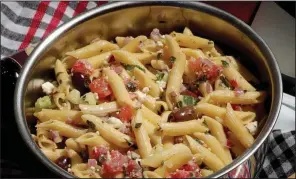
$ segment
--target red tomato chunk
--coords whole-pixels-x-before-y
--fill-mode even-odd
[[[108,82],[102,77],[97,79],[96,79],[91,82],[89,86],[89,87],[91,91],[91,92],[96,93],[98,94],[99,98],[105,98],[113,93],[112,92],[112,91],[110,86]]]
[[[92,73],[93,69],[90,63],[86,60],[77,60],[72,67],[72,72],[77,72],[81,73],[85,75],[90,75]]]

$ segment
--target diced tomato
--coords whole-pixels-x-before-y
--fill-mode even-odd
[[[116,150],[112,150],[110,153],[111,156],[110,159],[103,163],[102,168],[103,174],[108,175],[114,175],[123,172],[123,164],[127,162],[127,157],[123,155],[118,151]]]
[[[112,92],[111,88],[109,84],[104,78],[105,77],[101,77],[101,78],[96,79],[91,82],[89,86],[89,87],[91,91],[91,92],[96,93],[98,94],[99,98],[104,98],[112,94]]]
[[[237,88],[238,86],[238,84],[236,80],[231,80],[229,81],[233,88]]]
[[[142,175],[142,169],[140,165],[134,160],[129,160],[127,168],[127,171],[129,178],[140,178],[144,177]]]
[[[190,175],[190,171],[181,170],[177,170],[177,171],[170,174],[169,173],[169,178],[190,178],[191,176]]]
[[[114,113],[113,112],[113,116],[118,118],[122,121],[129,121],[131,120],[133,115],[133,111],[132,107],[128,106],[130,105],[126,105],[122,107],[121,107],[119,111]]]
[[[85,75],[90,75],[93,71],[93,69],[90,63],[86,60],[77,60],[72,67],[72,72],[77,72],[81,73]]]
[[[208,70],[207,75],[207,79],[210,81],[216,80],[216,79],[220,74],[222,70],[221,67],[217,66],[218,65],[214,65]]]
[[[182,166],[179,170],[191,171],[195,171],[195,170],[199,169],[199,167],[195,162],[191,161],[188,162],[188,163]]]
[[[216,65],[210,61],[206,59],[200,59],[202,58],[194,59],[196,58],[192,58],[190,59],[189,60],[189,64],[188,62],[189,67],[192,71],[197,72],[197,77],[199,78],[203,78],[201,77],[206,76],[207,80],[212,81],[214,81],[220,74],[222,70],[222,68]]]
[[[231,104],[231,105],[233,109],[233,110],[238,111],[242,111],[242,109],[240,105],[235,104]]]
[[[108,148],[104,146],[101,146],[97,147],[97,146],[93,148],[90,156],[91,159],[98,159],[103,156],[104,157],[106,157],[108,150]]]
[[[196,59],[194,58],[190,58],[188,62],[190,62],[188,64],[190,69],[195,72],[200,70],[201,68],[201,62],[200,58]]]
[[[194,97],[194,98],[198,98],[198,95],[195,93],[191,91],[187,90],[186,90],[182,92],[181,91],[181,95],[186,95]]]

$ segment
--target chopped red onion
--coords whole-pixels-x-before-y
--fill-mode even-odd
[[[236,96],[240,96],[240,95],[244,94],[244,90],[238,87],[234,89],[234,92]]]
[[[151,39],[153,39],[155,41],[159,41],[161,37],[161,35],[159,29],[155,28],[154,28],[151,33],[150,35]]]
[[[206,65],[210,67],[215,64],[212,63],[214,62],[212,62],[209,60],[205,58],[200,58],[201,62]]]
[[[233,145],[233,143],[228,139],[227,139],[225,147],[226,145],[227,148],[231,148]]]
[[[97,160],[95,159],[88,159],[88,167],[95,167],[97,164]]]
[[[182,83],[181,87],[180,92],[186,91],[187,89]]]

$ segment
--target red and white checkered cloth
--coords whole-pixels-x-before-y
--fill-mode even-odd
[[[47,36],[55,29],[60,25],[68,21],[73,17],[85,11],[101,5],[108,2],[106,1],[61,1],[44,1],[40,2],[36,1],[35,2],[29,1],[21,1],[17,2],[1,2],[1,58],[10,55],[15,52],[37,43],[43,39]]]

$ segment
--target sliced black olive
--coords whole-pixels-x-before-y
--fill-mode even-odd
[[[192,120],[197,118],[197,116],[193,107],[194,106],[184,106],[186,107],[182,107],[172,111],[172,112],[169,117],[169,121],[172,122],[178,122]]]
[[[55,163],[62,168],[67,171],[71,164],[71,159],[64,156],[63,156],[59,158],[58,158]]]

